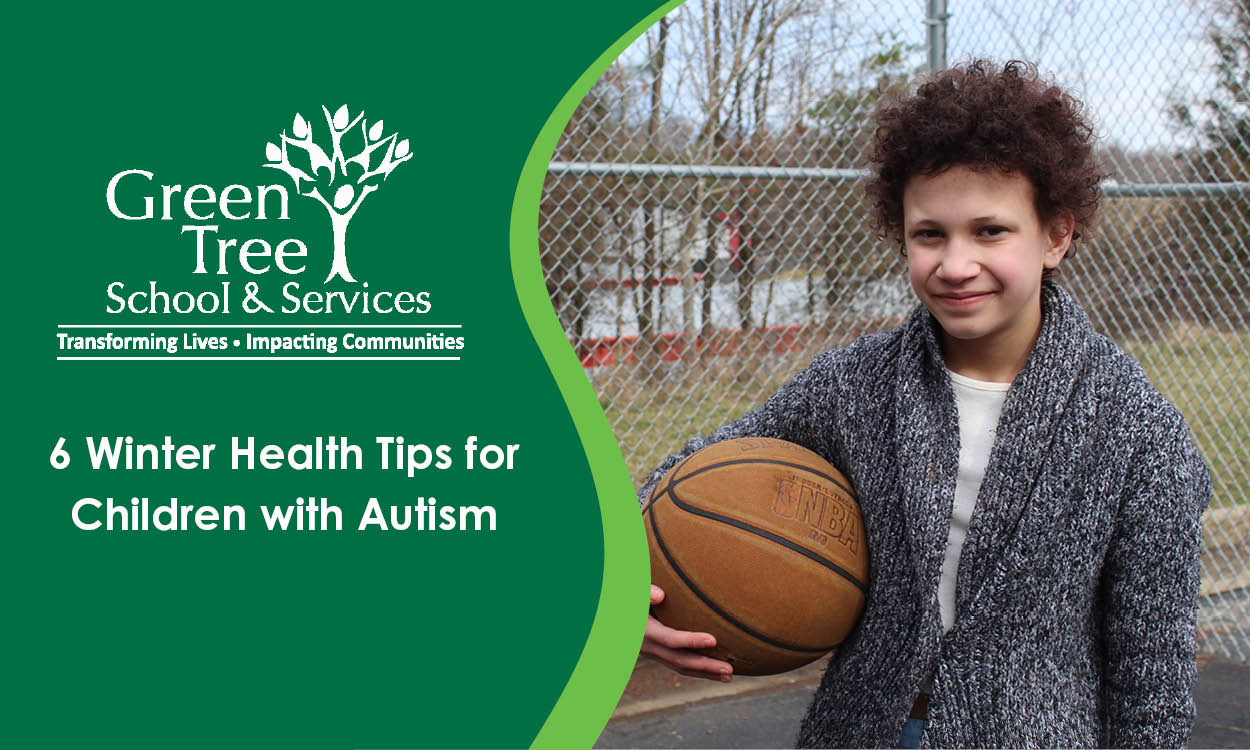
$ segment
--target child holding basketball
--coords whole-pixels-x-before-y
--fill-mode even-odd
[[[904,325],[823,354],[762,406],[663,462],[641,495],[681,458],[716,440],[763,435],[795,442],[823,455],[849,478],[859,498],[867,527],[871,572],[866,612],[833,657],[799,732],[799,746],[874,747],[1185,746],[1192,731],[1201,514],[1210,497],[1209,475],[1180,414],[1149,384],[1137,363],[1094,330],[1082,310],[1050,277],[1094,218],[1100,194],[1089,129],[1075,100],[1019,62],[997,69],[979,61],[934,75],[913,92],[878,111],[868,190],[875,224],[885,236],[901,242],[919,304]],[[713,644],[711,635],[674,631],[651,618],[641,651],[686,674],[728,680],[733,667],[690,650]]]

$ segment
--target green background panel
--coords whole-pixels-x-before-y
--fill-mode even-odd
[[[38,6],[11,13],[4,54],[7,71],[5,130],[11,154],[5,191],[7,367],[4,534],[6,745],[356,747],[529,745],[542,727],[582,654],[604,583],[604,529],[597,497],[628,499],[628,477],[606,445],[606,424],[594,426],[600,459],[615,461],[596,486],[577,428],[517,302],[510,257],[510,222],[519,176],[537,136],[566,92],[605,50],[656,8],[651,3],[455,6],[372,4]],[[323,208],[291,191],[290,221],[219,221],[222,237],[299,238],[309,244],[308,270],[298,276],[194,275],[193,239],[179,233],[180,221],[121,222],[104,205],[108,178],[126,168],[152,171],[154,196],[162,184],[289,184],[283,175],[262,167],[265,146],[300,112],[313,124],[342,103],[408,138],[415,153],[364,203],[347,231],[351,271],[372,290],[429,291],[434,310],[426,316],[246,316],[237,311],[243,284],[258,279],[272,305],[286,280],[320,291],[329,265],[329,221]],[[461,323],[467,344],[460,362],[55,362],[57,323]],[[132,497],[248,507],[247,532],[89,533],[73,528],[68,511],[78,497]],[[366,449],[363,472],[229,471],[226,459],[232,435],[283,445],[341,434]],[[369,496],[398,505],[434,495],[441,504],[491,504],[499,511],[495,533],[355,532],[355,523]],[[168,433],[177,442],[218,444],[212,471],[91,472],[82,442],[87,435],[125,435],[157,443]],[[516,471],[377,471],[375,435],[451,445],[457,460],[470,433],[484,443],[521,443]],[[232,316],[105,315],[107,283],[191,290],[214,288],[225,278],[237,292]],[[258,507],[322,495],[345,510],[344,532],[265,532]],[[641,622],[624,626],[601,680],[618,694]],[[47,456],[60,436],[70,439],[71,468],[53,472]],[[336,279],[326,289],[356,289]]]

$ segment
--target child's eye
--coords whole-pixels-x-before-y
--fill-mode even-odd
[[[984,227],[979,230],[982,235],[992,237],[996,237],[1008,231],[1005,227],[993,225],[995,226],[988,226]]]
[[[929,240],[941,238],[942,234],[940,230],[934,229],[918,229],[913,232],[913,237],[920,240]]]

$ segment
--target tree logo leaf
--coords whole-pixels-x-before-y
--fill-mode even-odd
[[[356,280],[348,269],[345,239],[347,226],[367,196],[376,191],[398,165],[412,158],[409,139],[399,140],[397,132],[384,136],[383,121],[379,120],[366,128],[363,110],[353,117],[345,103],[332,114],[326,106],[322,107],[326,123],[324,135],[329,142],[316,143],[316,129],[297,112],[293,118],[290,136],[284,129],[279,135],[278,143],[268,142],[265,146],[266,167],[280,170],[290,177],[300,195],[314,199],[326,209],[330,217],[333,241],[333,254],[326,284],[337,277],[353,284]],[[360,151],[350,156],[343,151],[343,136],[359,123],[364,138],[348,138],[349,142],[363,145]],[[360,174],[352,181],[348,172],[349,163]],[[291,162],[292,153],[297,154],[297,165]]]

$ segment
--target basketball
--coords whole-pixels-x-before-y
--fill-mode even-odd
[[[865,529],[857,501],[848,481],[826,460],[799,445],[770,438],[743,438],[716,443],[692,454],[667,473],[655,487],[642,513],[650,550],[651,582],[665,590],[665,599],[651,613],[669,628],[712,633],[718,645],[699,652],[732,663],[735,674],[762,675],[787,671],[812,661],[833,649],[854,627],[864,609],[869,571]]]

